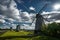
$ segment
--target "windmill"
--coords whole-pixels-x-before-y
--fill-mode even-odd
[[[41,15],[42,11],[45,9],[48,4],[46,3],[41,9],[38,13],[37,15],[36,13],[36,18],[35,16],[36,20],[35,27],[34,34],[40,34],[42,25],[43,22],[44,24],[44,20],[48,21],[50,20],[46,20],[48,19],[43,17],[45,15],[48,17],[50,15],[54,15],[56,13],[48,14],[47,14]],[[26,9],[29,13],[27,6],[26,8],[26,6],[22,4]],[[35,19],[33,20],[32,21],[31,26],[32,24],[33,23]]]
[[[16,32],[19,32],[20,28],[20,25],[17,25],[16,28]]]
[[[48,19],[49,18],[44,18],[43,16],[47,16],[48,17],[49,15],[53,15],[57,13],[46,14],[42,15],[41,16],[42,11],[46,8],[48,4],[45,4],[38,13],[37,15],[36,13],[36,16],[34,20],[33,19],[32,24],[36,18],[35,26],[34,35],[37,35],[41,33],[41,29],[42,25],[44,22],[44,20],[50,22]],[[55,20],[54,21],[57,19],[55,18],[54,17]],[[59,12],[58,14],[60,14]],[[53,17],[52,16],[52,18],[53,18]],[[53,20],[52,19],[52,21],[53,21]]]
[[[46,3],[38,13],[37,15],[36,13],[36,18],[35,16],[36,20],[35,27],[34,34],[39,34],[41,30],[42,24],[43,23],[45,18],[40,14],[42,11],[47,5]],[[33,22],[35,19],[31,22],[33,23]]]

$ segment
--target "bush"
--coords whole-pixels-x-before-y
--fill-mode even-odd
[[[47,34],[51,36],[60,36],[60,24],[58,23],[54,23],[56,22],[46,25],[43,25],[42,27],[42,31]]]

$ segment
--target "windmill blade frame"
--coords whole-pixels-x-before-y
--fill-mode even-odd
[[[38,13],[39,15],[43,9],[47,6],[47,2],[41,9]],[[33,23],[35,19],[31,22]],[[31,23],[31,25],[32,25],[32,24]]]

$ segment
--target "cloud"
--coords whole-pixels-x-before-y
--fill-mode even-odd
[[[4,19],[5,17],[6,16],[0,15],[0,19]]]
[[[22,19],[23,20],[27,20],[27,22],[30,18],[29,13],[27,12],[24,12],[20,13],[20,15]]]
[[[4,19],[0,19],[0,23],[5,23],[5,20]]]
[[[28,8],[31,10],[35,10],[35,8],[31,6],[31,7]]]
[[[29,15],[29,13],[25,11],[26,12],[20,12],[20,16],[22,21],[27,23],[31,23],[33,19],[34,19],[36,14],[30,13]]]
[[[18,24],[11,24],[13,29],[16,29],[16,25]]]
[[[51,24],[53,22],[57,22],[58,23],[60,19],[60,11],[52,11],[50,12],[43,12],[41,15],[43,16],[48,19],[49,22],[50,20]],[[46,17],[46,16],[47,16],[48,17]]]
[[[17,20],[18,20],[20,19],[19,14],[20,16],[19,11],[17,8],[17,5],[14,0],[11,0],[6,2],[6,0],[2,0],[4,1],[0,3],[0,15],[7,16],[5,17],[11,18]],[[7,3],[2,3],[5,2]],[[7,6],[7,4],[8,4],[8,5]]]
[[[0,0],[0,23],[4,23],[2,24],[6,25],[10,24],[9,25],[15,21],[16,19],[16,21],[20,21],[20,19],[21,19],[19,15],[20,15],[19,12],[18,8],[17,10],[17,5],[14,0]],[[11,24],[11,26],[12,26],[12,25]]]
[[[34,30],[35,27],[30,26],[32,25],[22,24],[25,25],[20,28],[22,29],[33,30]]]
[[[35,18],[35,14],[31,13],[29,15],[29,13],[25,11],[23,12],[19,10],[18,10],[16,2],[13,0],[0,0],[0,23],[4,23],[2,24],[5,25],[6,28],[6,26],[9,27],[13,26],[11,27],[16,28],[15,26],[17,25],[13,23],[15,22],[22,22],[27,23],[31,23],[34,18]],[[31,10],[35,10],[35,8],[31,7],[30,8]],[[32,28],[30,25],[28,28],[31,27]],[[26,23],[25,27],[27,25]],[[3,27],[2,26],[2,28],[3,28]]]
[[[8,0],[7,4],[1,3],[0,4],[1,9],[0,10],[1,10],[0,13],[0,14],[10,18],[17,19],[19,19],[19,11],[16,6],[18,5],[12,0],[11,0],[9,6],[7,5],[8,3],[9,2]],[[5,0],[2,1],[5,2]],[[3,4],[3,5],[2,6],[2,4]]]

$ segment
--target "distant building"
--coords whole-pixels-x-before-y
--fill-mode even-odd
[[[11,32],[13,30],[11,26],[10,29]]]
[[[17,25],[16,28],[16,32],[19,32],[20,30],[20,25]]]

